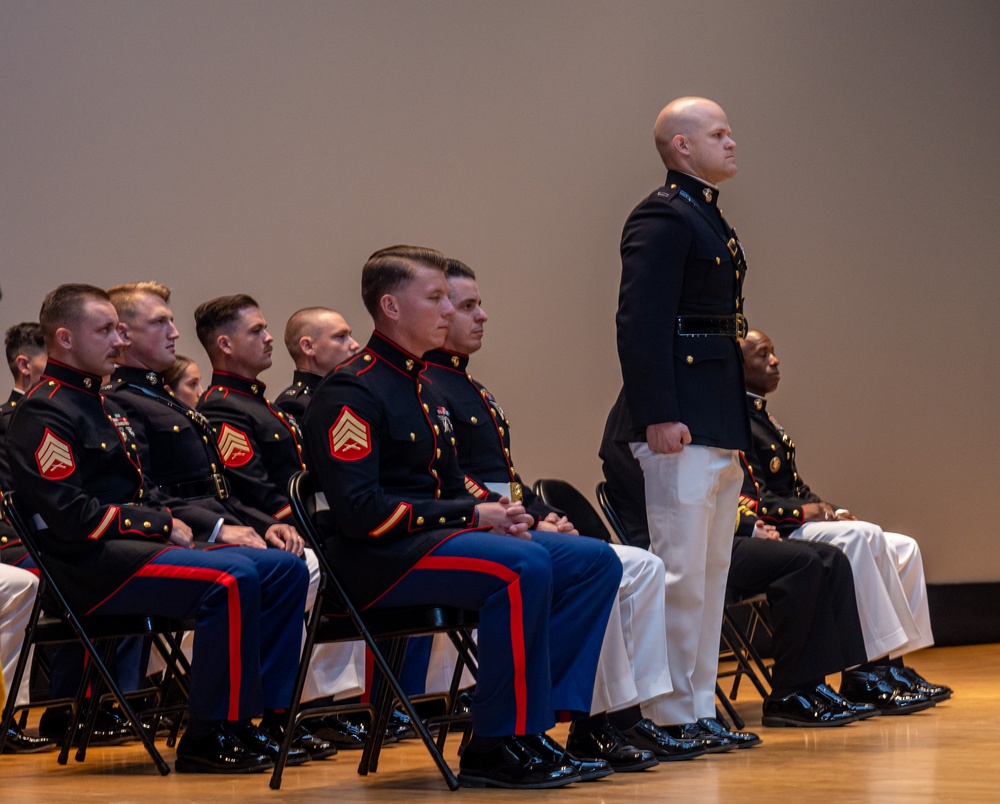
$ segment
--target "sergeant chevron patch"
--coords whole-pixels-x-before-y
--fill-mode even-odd
[[[70,445],[58,437],[46,428],[43,438],[35,453],[36,462],[42,476],[51,480],[61,480],[71,475],[75,469],[75,464]]]
[[[349,407],[345,406],[340,415],[329,430],[329,436],[330,450],[332,457],[346,461],[358,461],[371,453],[370,426],[352,411]]]
[[[236,468],[241,467],[248,463],[253,457],[253,449],[248,437],[245,433],[225,422],[220,431],[218,441],[218,447],[224,463],[227,467]]]

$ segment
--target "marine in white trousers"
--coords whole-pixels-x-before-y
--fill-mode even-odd
[[[883,531],[878,525],[860,520],[808,521],[790,534],[790,538],[833,544],[847,555],[853,569],[857,601],[869,661],[888,655],[892,658],[930,646],[934,640],[931,626],[923,564],[919,546],[915,540],[902,534]]]

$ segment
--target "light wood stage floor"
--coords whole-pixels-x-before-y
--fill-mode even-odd
[[[359,752],[343,752],[332,759],[286,770],[281,791],[268,789],[269,774],[240,777],[171,774],[161,778],[138,745],[91,749],[86,762],[58,766],[54,754],[0,756],[0,800],[7,802],[175,802],[338,802],[523,801],[530,798],[571,802],[657,802],[854,801],[995,801],[1000,797],[997,764],[1000,752],[1000,644],[926,650],[907,658],[927,678],[954,687],[954,698],[927,711],[903,717],[880,717],[834,729],[772,729],[760,728],[760,699],[750,686],[743,688],[736,707],[751,729],[758,728],[765,743],[756,748],[700,758],[551,791],[462,790],[450,794],[421,744],[412,740],[384,749],[378,773],[365,779],[356,774]],[[447,756],[457,770],[457,734],[452,736]],[[566,725],[551,732],[564,741]],[[164,755],[172,765],[173,751],[164,750]]]

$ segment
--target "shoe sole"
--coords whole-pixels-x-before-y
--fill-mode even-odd
[[[612,765],[612,769],[617,773],[625,773],[642,771],[660,764],[660,760],[654,756],[651,760],[624,765]]]
[[[56,750],[59,746],[54,743],[49,743],[41,746],[26,748],[20,748],[12,747],[9,743],[3,747],[2,755],[8,755],[19,754],[23,755],[28,754],[33,754]]]
[[[239,775],[262,773],[273,769],[274,765],[270,762],[265,765],[243,769],[239,769],[231,767],[221,767],[188,758],[178,757],[175,761],[175,772],[180,773],[193,773]]]
[[[613,775],[615,773],[615,769],[611,767],[609,768],[579,775],[579,781],[584,782],[588,782],[593,781]]]
[[[662,754],[654,751],[655,756],[659,762],[671,762],[684,761],[697,758],[711,752],[717,752],[728,751],[732,747],[721,746],[717,748],[706,748],[701,750],[680,754],[674,754],[670,753]]]
[[[510,783],[460,772],[457,778],[460,786],[471,788],[482,788],[495,787],[509,789],[551,789],[565,786],[582,780],[578,774],[568,778],[546,782],[527,784]]]
[[[928,701],[916,704],[912,704],[904,708],[886,709],[880,709],[881,716],[898,716],[907,715],[934,707],[937,702],[933,700],[926,700]]]
[[[849,719],[833,722],[804,722],[789,718],[777,716],[766,716],[762,718],[762,725],[768,727],[789,727],[812,728],[826,728],[843,726],[857,722],[860,718],[856,716]]]

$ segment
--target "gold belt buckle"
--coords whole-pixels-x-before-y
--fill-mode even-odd
[[[216,473],[211,476],[215,485],[217,498],[223,501],[229,499],[229,489],[225,477],[220,473]]]
[[[735,316],[736,330],[736,337],[739,339],[744,339],[748,332],[748,325],[747,321],[742,313],[737,313]]]

